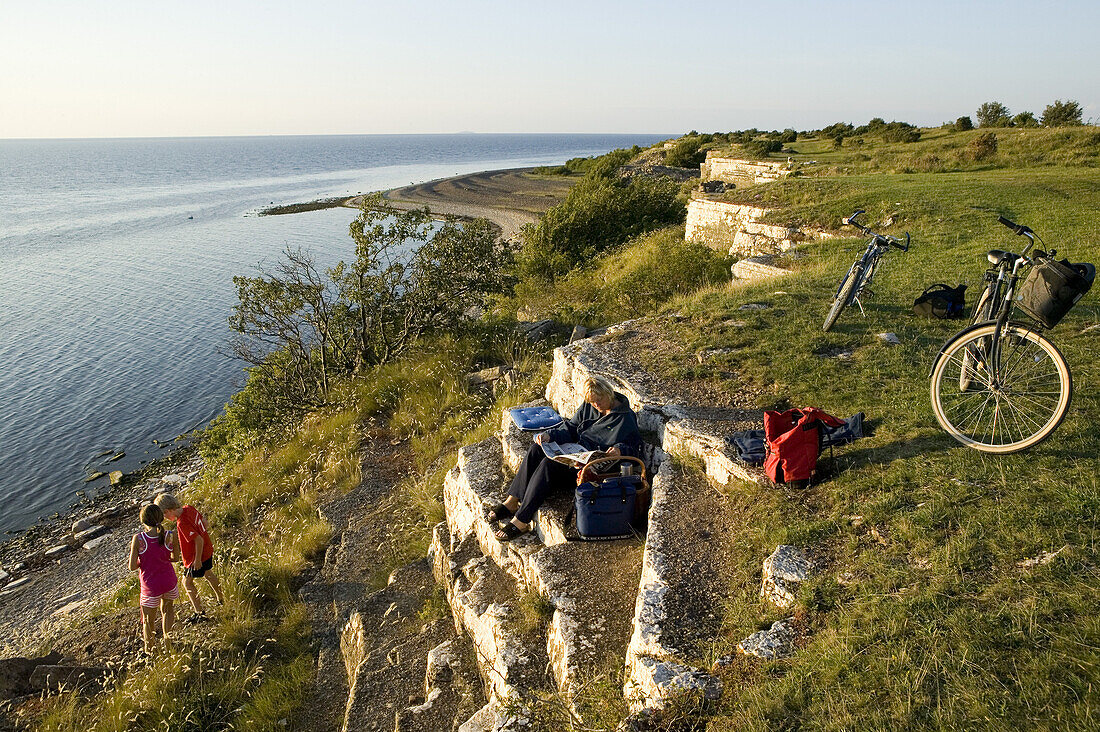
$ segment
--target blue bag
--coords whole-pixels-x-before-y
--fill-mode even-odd
[[[631,524],[634,514],[637,489],[641,478],[633,475],[608,478],[598,482],[587,482],[577,487],[575,495],[576,525],[581,538],[587,540],[605,540],[627,538],[633,535]]]
[[[570,512],[576,514],[576,525],[580,540],[608,540],[630,538],[636,534],[634,526],[644,526],[648,513],[650,494],[644,462],[637,458],[626,456],[609,456],[595,459],[584,466],[578,474],[578,485]],[[609,465],[621,472],[615,473],[600,473],[595,469],[601,465]]]
[[[509,410],[509,414],[518,428],[524,431],[539,432],[557,426],[563,422],[563,418],[553,409],[549,407],[540,407],[514,408]]]

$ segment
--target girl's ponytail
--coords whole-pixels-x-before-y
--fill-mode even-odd
[[[150,504],[142,507],[139,517],[142,524],[154,530],[161,546],[165,546],[166,540],[166,533],[164,529],[161,525],[164,519],[163,511],[160,507],[154,504]]]

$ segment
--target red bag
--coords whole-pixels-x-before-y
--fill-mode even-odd
[[[775,483],[809,482],[815,472],[820,449],[820,424],[835,427],[842,425],[843,421],[817,408],[789,409],[783,412],[769,411],[764,412],[764,424],[766,451],[764,466],[766,474]]]

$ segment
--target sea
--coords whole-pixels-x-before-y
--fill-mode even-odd
[[[309,250],[322,263],[354,257],[348,227],[356,212],[340,208],[261,218],[254,214],[263,207],[373,191],[477,171],[561,163],[572,157],[597,155],[615,148],[652,144],[668,135],[453,134],[58,140],[0,140],[0,533],[0,540],[109,487],[107,477],[86,481],[95,472],[134,471],[181,443],[180,438],[207,424],[245,380],[244,364],[228,355],[228,317],[236,300],[232,276],[256,274],[258,265],[276,263],[286,247]]]

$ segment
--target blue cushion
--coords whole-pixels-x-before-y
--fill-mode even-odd
[[[508,410],[514,423],[523,431],[542,431],[561,424],[563,419],[555,410],[549,407],[530,407],[526,408],[515,408]]]

